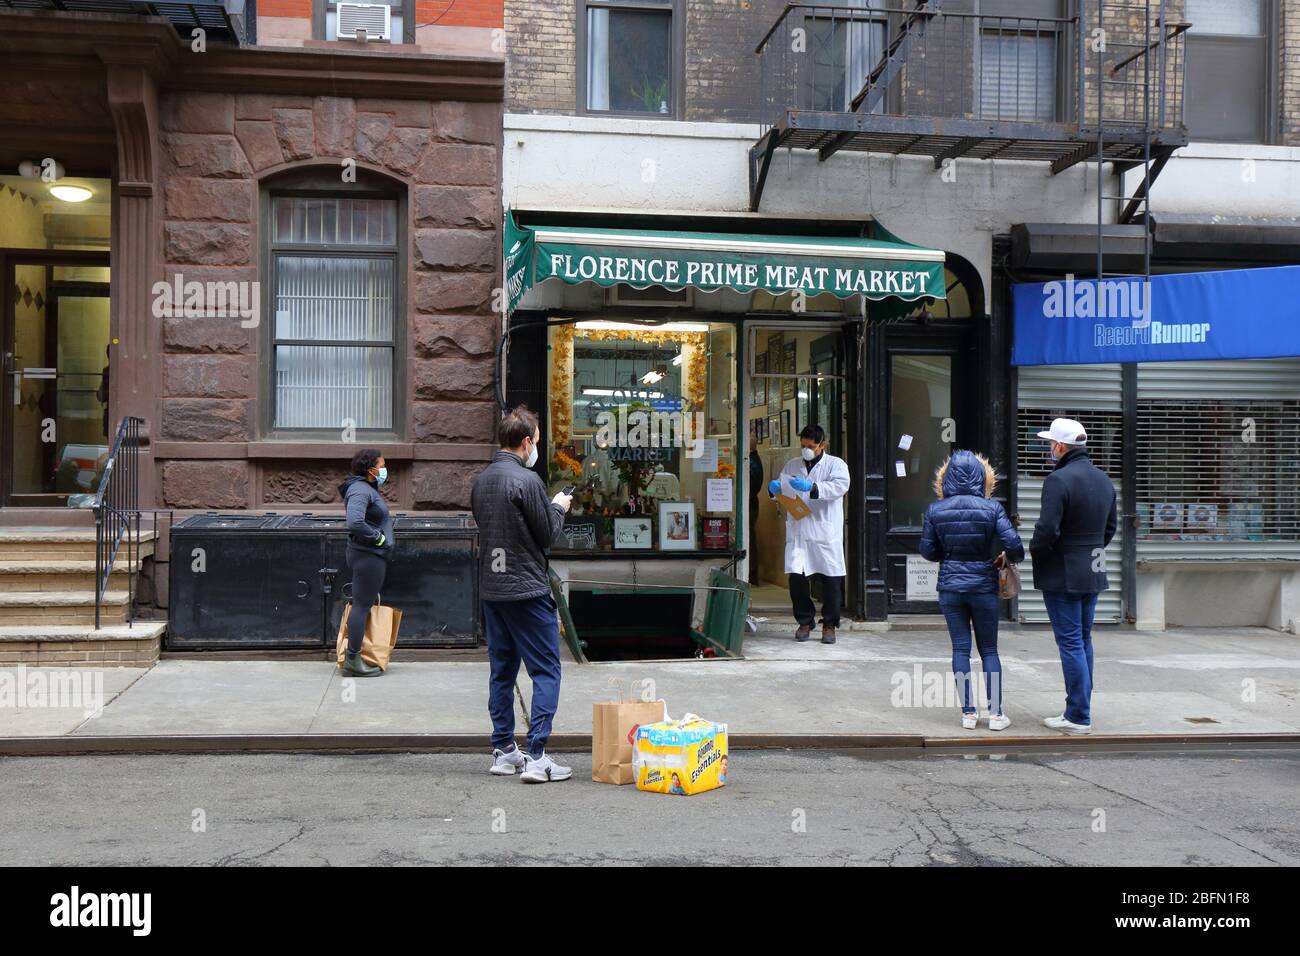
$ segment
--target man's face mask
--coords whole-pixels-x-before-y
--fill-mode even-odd
[[[538,447],[535,439],[534,439],[529,453],[525,463],[526,467],[530,468],[534,467],[538,459],[539,455]]]

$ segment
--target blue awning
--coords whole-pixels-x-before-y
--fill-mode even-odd
[[[1152,276],[1148,284],[1140,277],[1077,280],[1072,278],[1044,283],[1018,284],[1013,287],[1014,335],[1012,365],[1019,366],[1300,357],[1300,266],[1281,267]]]

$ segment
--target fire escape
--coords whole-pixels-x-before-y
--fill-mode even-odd
[[[855,6],[788,4],[758,45],[761,136],[749,151],[750,210],[758,211],[772,160],[779,149],[814,151],[823,163],[840,151],[929,156],[938,171],[957,159],[993,159],[1048,163],[1054,176],[1088,161],[1097,165],[1098,274],[1102,275],[1104,203],[1116,202],[1115,222],[1145,225],[1149,275],[1148,191],[1176,149],[1188,141],[1182,120],[1185,22],[1171,21],[1164,0],[1070,0],[1068,17],[974,14],[971,0],[916,0],[912,5],[859,0]],[[1102,169],[1109,162],[1120,184],[1129,170],[1142,169],[1140,181],[1130,195],[1105,195]]]

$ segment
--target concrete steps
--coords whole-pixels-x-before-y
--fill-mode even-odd
[[[94,527],[0,527],[0,663],[149,664],[156,660],[165,623],[144,622],[126,628],[129,601],[143,558],[153,554],[155,534],[143,531],[139,551],[129,555],[125,543],[120,546],[100,609],[101,630],[95,631],[96,536]]]
[[[158,661],[162,637],[166,629],[166,622],[138,621],[132,625],[118,624],[95,630],[93,626],[79,625],[0,625],[0,667],[17,665],[36,666],[89,666],[147,667]]]

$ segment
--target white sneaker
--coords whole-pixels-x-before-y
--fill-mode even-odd
[[[963,712],[961,716],[961,726],[965,729],[971,730],[976,729],[978,721],[978,713],[967,713]]]
[[[1067,720],[1063,715],[1046,718],[1043,723],[1049,728],[1069,735],[1090,735],[1092,726],[1079,724]]]
[[[525,766],[525,754],[517,748],[508,753],[496,748],[493,753],[494,762],[489,772],[495,775],[512,775],[518,770],[522,770]]]
[[[1002,713],[997,715],[990,715],[988,724],[990,731],[1000,731],[1009,726],[1010,722],[1009,718]]]
[[[521,776],[521,781],[525,783],[534,783],[557,782],[569,779],[572,774],[572,769],[555,763],[548,755],[544,754],[539,758],[525,757],[525,766]]]

